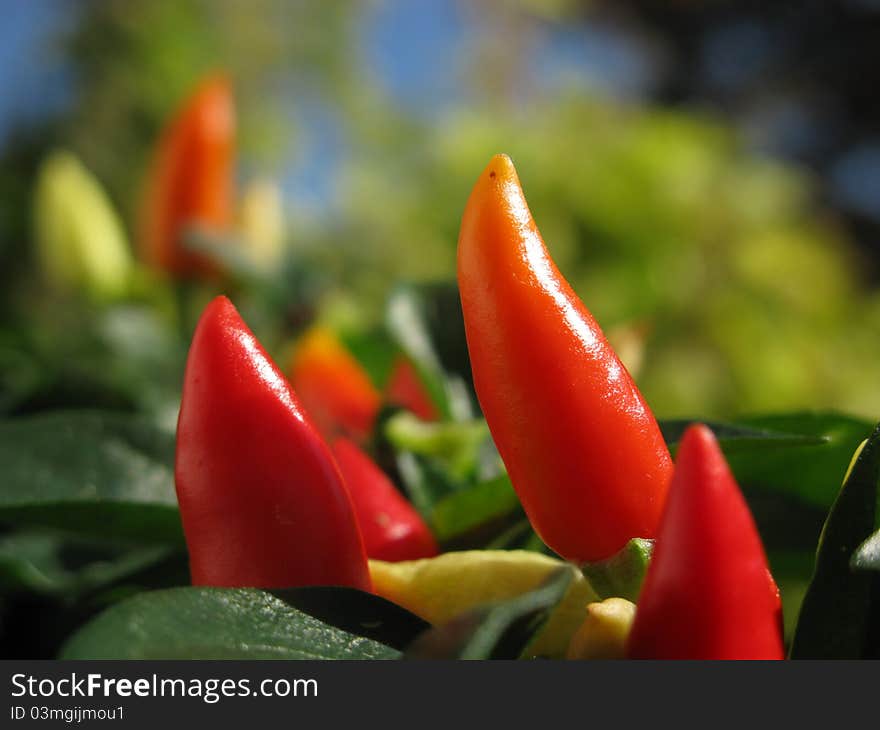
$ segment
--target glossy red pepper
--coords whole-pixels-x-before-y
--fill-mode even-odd
[[[233,212],[233,185],[235,142],[235,110],[230,84],[224,76],[218,75],[205,79],[183,105],[161,135],[150,166],[142,203],[140,225],[140,244],[142,257],[151,266],[178,276],[186,276],[213,273],[216,266],[206,257],[183,247],[182,235],[189,226],[221,231],[231,223]]]
[[[580,563],[610,557],[634,537],[653,538],[659,520],[671,472],[671,459],[654,416],[595,321],[553,263],[532,217],[511,160],[505,155],[494,156],[475,185],[464,212],[458,246],[458,277],[468,345],[477,395],[496,444],[530,520],[542,539],[560,555]]]
[[[668,659],[783,659],[784,655],[779,592],[770,574],[764,550],[749,508],[730,471],[713,433],[704,425],[693,425],[687,430],[680,445],[668,499],[656,540],[654,552],[639,598],[635,619],[627,645],[630,658]]]
[[[385,561],[394,562],[432,557],[438,553],[436,542],[431,532],[418,513],[396,488],[383,471],[352,441],[342,438],[334,441],[333,450],[353,503],[368,557]]]
[[[226,297],[218,297],[208,305],[196,328],[187,362],[177,434],[175,476],[177,493],[190,559],[192,580],[195,585],[274,588],[313,585],[343,585],[370,591],[371,585],[362,540],[348,492],[328,446],[303,411],[293,390]]]
[[[420,378],[416,369],[410,360],[403,356],[398,356],[393,363],[391,374],[385,389],[385,399],[390,403],[398,405],[408,410],[424,421],[434,421],[438,419],[439,415],[436,407]]]
[[[306,410],[326,437],[331,438],[341,435],[350,436],[360,441],[365,440],[370,433],[381,404],[381,395],[371,381],[366,371],[331,330],[317,325],[303,335],[296,347],[289,370],[292,384]]]

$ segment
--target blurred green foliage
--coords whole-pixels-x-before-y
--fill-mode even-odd
[[[41,131],[44,139],[7,152],[0,173],[0,187],[18,204],[27,200],[37,162],[52,143],[70,146],[106,187],[130,229],[147,155],[165,118],[202,74],[221,65],[235,78],[241,123],[241,178],[280,174],[284,165],[301,160],[311,140],[289,114],[300,101],[330,110],[341,131],[341,160],[329,160],[333,182],[325,208],[315,211],[312,201],[287,199],[288,261],[274,276],[239,282],[236,294],[246,310],[253,299],[257,333],[279,347],[296,327],[317,313],[363,330],[376,326],[391,287],[401,279],[452,279],[460,214],[471,186],[493,152],[505,151],[514,158],[539,227],[561,270],[612,337],[624,338],[633,354],[627,358],[655,411],[664,416],[724,416],[781,409],[833,407],[873,416],[880,410],[880,381],[872,377],[879,354],[880,297],[865,281],[866,263],[817,201],[809,178],[802,170],[746,154],[723,122],[700,113],[618,103],[579,87],[564,92],[535,88],[522,69],[532,27],[567,17],[567,3],[494,3],[471,13],[474,26],[469,48],[457,54],[449,70],[460,82],[458,102],[423,113],[400,106],[361,60],[358,31],[374,5],[345,2],[154,0],[135,4],[113,0],[84,4],[71,33],[61,43],[77,82],[72,108]],[[51,333],[70,326],[70,311],[57,324],[59,301],[35,279],[18,277],[28,229],[14,211],[4,211],[1,253],[5,303],[12,297],[18,325],[9,322],[7,340],[40,340],[39,357],[51,361]],[[82,329],[106,333],[109,316],[84,307]],[[147,318],[152,333],[174,320],[129,312],[127,321]],[[165,345],[169,372],[180,366],[182,348]],[[88,351],[99,360],[122,352],[103,335],[104,349]],[[204,292],[190,299],[192,310],[207,298]],[[79,338],[68,358],[87,347]]]

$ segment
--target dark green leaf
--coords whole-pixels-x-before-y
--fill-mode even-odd
[[[743,488],[785,494],[824,510],[828,509],[836,493],[836,485],[854,450],[871,432],[872,424],[863,420],[832,412],[801,412],[742,419],[734,423],[705,422],[715,433],[738,481]],[[661,421],[661,430],[673,450],[688,425],[694,421],[687,420]]]
[[[231,589],[186,587],[143,593],[110,608],[85,626],[66,643],[61,652],[62,659],[394,659],[400,655],[395,649],[325,624],[268,592],[254,589]]]
[[[420,636],[408,649],[406,654],[407,658],[428,659],[517,659],[523,655],[539,630],[544,626],[552,611],[564,597],[573,577],[573,568],[566,566],[555,570],[541,586],[535,590],[512,599],[472,610],[441,626],[431,629]]]
[[[182,543],[182,535],[173,482],[174,439],[145,420],[132,415],[101,412],[72,411],[48,413],[0,421],[0,462],[3,466],[3,487],[0,491],[0,522],[51,527],[93,535],[151,542]]]
[[[422,379],[444,416],[459,420],[471,419],[473,412],[471,374],[459,295],[455,284],[406,284],[398,286],[389,298],[386,311],[386,324],[393,338],[414,362]]]
[[[486,524],[502,520],[520,507],[519,500],[508,479],[505,475],[446,496],[434,505],[431,522],[436,537],[442,543],[451,541]]]
[[[581,565],[581,570],[600,598],[621,597],[633,602],[637,601],[653,550],[653,540],[633,538],[618,553],[603,561]]]
[[[823,529],[818,548],[814,575],[803,601],[791,650],[791,658],[834,658],[847,659],[864,658],[869,637],[878,627],[871,627],[873,603],[878,597],[875,583],[880,577],[871,572],[853,571],[849,565],[855,551],[878,527],[880,488],[880,427],[878,427],[861,450],[842,486]]]
[[[396,456],[396,466],[404,487],[406,494],[423,518],[430,520],[435,504],[441,499],[457,491],[461,486],[453,481],[445,471],[429,459],[409,452],[402,452]]]
[[[372,382],[378,386],[384,386],[391,371],[397,351],[395,345],[386,332],[382,329],[365,332],[356,332],[346,331],[341,333],[341,338],[346,347],[367,372]]]
[[[702,423],[710,427],[721,444],[731,450],[739,445],[777,447],[783,445],[815,445],[825,443],[828,439],[821,435],[789,433],[741,424],[710,421],[696,421],[691,419],[662,420],[659,424],[665,440],[672,447],[677,445],[687,428],[694,423]]]
[[[43,531],[22,531],[4,535],[0,540],[0,592],[7,594],[26,592],[63,597],[69,599],[111,584],[144,570],[168,558],[174,549],[163,546],[153,546],[141,548],[123,548],[78,537]]]
[[[270,591],[276,596],[295,608],[321,621],[344,631],[373,640],[401,650],[431,626],[427,622],[394,603],[380,597],[350,588],[330,586],[309,587]]]
[[[811,444],[779,443],[776,448],[768,448],[770,441],[760,447],[728,449],[722,444],[731,467],[740,485],[746,488],[783,493],[824,510],[828,509],[835,498],[841,478],[855,449],[871,432],[873,425],[866,421],[835,413],[820,412],[769,416],[748,419],[740,422],[744,425],[783,433],[822,438],[824,442]]]
[[[524,515],[493,538],[485,547],[489,550],[508,550],[525,549],[540,552],[546,552],[546,546],[543,548],[539,547],[540,541],[529,521]],[[538,543],[533,542],[537,539]]]

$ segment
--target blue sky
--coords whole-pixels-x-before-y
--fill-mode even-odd
[[[443,0],[385,0],[373,4],[364,24],[360,41],[368,73],[377,78],[395,101],[417,113],[430,113],[456,100],[458,89],[456,55],[468,44],[470,19],[462,16],[460,4]],[[62,58],[53,53],[50,42],[70,21],[76,4],[65,0],[6,0],[5,22],[0,25],[0,146],[13,126],[32,120],[63,105],[70,89]],[[610,30],[585,27],[567,28],[547,26],[528,65],[531,75],[549,85],[559,80],[576,81],[624,94],[638,93],[650,76],[650,66],[632,41]],[[344,153],[338,125],[327,110],[298,98],[290,110],[308,138],[307,149],[281,174],[286,195],[308,205],[327,202],[334,173],[332,162]]]
[[[63,28],[68,19],[68,10],[72,4],[57,0],[3,0],[3,21],[0,25],[0,142],[4,139],[12,125],[40,115],[62,103],[67,86],[63,68],[47,51],[47,39]]]
[[[466,42],[468,30],[458,4],[447,0],[385,0],[375,4],[375,9],[364,25],[362,43],[368,67],[399,102],[423,109],[426,103],[441,104],[455,100],[456,90],[454,68],[455,51]],[[64,101],[67,82],[63,66],[51,51],[50,39],[65,27],[76,4],[65,0],[2,0],[5,6],[4,21],[0,26],[0,140],[14,123],[41,115]],[[556,28],[544,35],[532,61],[533,70],[539,77],[575,79],[621,93],[637,93],[650,79],[650,65],[631,41],[612,30],[580,26],[576,28]]]

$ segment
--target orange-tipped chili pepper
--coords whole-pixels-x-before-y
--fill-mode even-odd
[[[635,619],[628,643],[628,655],[633,658],[668,659],[784,659],[779,592],[772,577],[755,523],[712,432],[704,425],[694,425],[685,432],[678,454],[668,499],[655,544],[655,549],[639,598]]]
[[[410,360],[403,356],[398,356],[393,363],[391,374],[385,389],[385,399],[390,403],[398,405],[410,411],[422,420],[429,421],[437,420],[439,416],[438,410],[422,382],[415,368]]]
[[[183,247],[183,234],[188,227],[198,227],[211,230],[224,230],[233,218],[233,186],[235,139],[235,108],[229,81],[222,74],[205,79],[183,105],[163,132],[154,153],[145,187],[140,223],[140,244],[142,256],[148,264],[177,276],[188,276],[213,273],[216,267],[208,258]]]
[[[362,541],[348,492],[328,446],[303,411],[293,390],[227,299],[219,296],[207,307],[197,326],[188,357],[178,426],[175,472],[176,488],[190,559],[192,580],[195,585],[274,588],[313,585],[343,585],[368,591],[372,588]]]
[[[458,247],[458,279],[475,387],[492,435],[532,524],[545,542],[562,556],[581,563],[610,557],[634,537],[653,538],[662,509],[671,471],[671,460],[656,420],[594,319],[554,265],[531,215],[511,160],[505,155],[495,156],[477,181],[464,211]]]
[[[438,551],[435,539],[427,526],[411,504],[407,501],[381,469],[356,445],[348,439],[340,438],[333,443],[333,450],[353,503],[368,557],[391,562],[433,557]]]
[[[364,369],[331,330],[317,326],[307,332],[300,341],[294,353],[290,368],[291,381],[304,407],[327,438],[341,435],[350,436],[361,442],[369,435],[380,407],[381,397]]]

